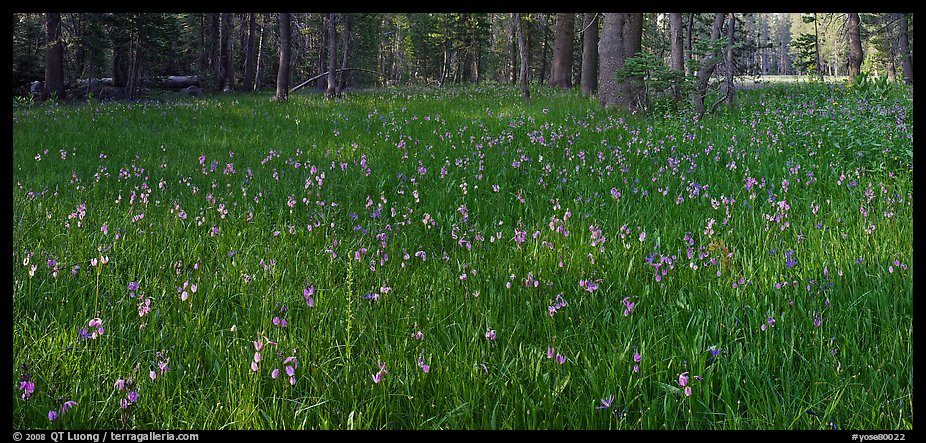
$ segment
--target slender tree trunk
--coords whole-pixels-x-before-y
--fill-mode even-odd
[[[63,58],[63,53],[61,19],[61,13],[46,13],[45,60],[45,82],[43,92],[43,101],[53,96],[63,100],[64,97]]]
[[[221,13],[220,50],[220,56],[223,67],[221,80],[222,90],[225,92],[233,92],[235,86],[234,55],[231,46],[232,39],[231,36],[231,13]]]
[[[207,35],[207,14],[203,13],[199,14],[198,39],[199,46],[198,51],[199,71],[203,73],[207,72],[210,66],[209,53],[209,45]]]
[[[882,14],[880,22],[883,26],[886,37],[889,43],[888,66],[888,74],[889,80],[893,83],[897,81],[897,69],[896,60],[899,52],[897,48],[898,44],[897,43],[895,28],[897,27],[891,22],[895,15],[896,14]]]
[[[327,88],[325,92],[326,97],[332,97],[336,92],[335,76],[336,62],[336,45],[337,41],[336,24],[336,17],[335,13],[328,13],[328,65]]]
[[[708,90],[709,81],[715,69],[720,58],[720,50],[715,48],[710,54],[705,55],[700,62],[697,75],[696,91],[694,95],[694,103],[699,119],[704,116],[705,110],[704,100],[707,94]],[[726,13],[715,13],[715,17],[711,32],[711,42],[714,43],[720,39],[721,31]]]
[[[670,69],[678,73],[681,81],[685,73],[685,61],[683,31],[683,20],[682,13],[669,13],[670,37],[670,45],[671,49],[670,56]],[[673,88],[673,93],[676,101],[681,100],[681,85],[677,83]]]
[[[210,38],[210,64],[213,70],[218,88],[223,88],[225,76],[224,67],[224,62],[222,57],[221,22],[221,13],[209,13]]]
[[[686,70],[689,76],[695,75],[695,66],[691,62],[693,55],[693,34],[695,13],[688,13],[688,21],[686,30],[687,34],[686,45],[686,51],[685,62]]]
[[[517,80],[518,76],[517,63],[517,50],[516,27],[515,21],[512,17],[509,24],[509,30],[508,34],[509,38],[509,72],[508,79],[509,83],[514,84]]]
[[[252,90],[257,91],[260,87],[261,83],[260,76],[261,72],[262,56],[262,51],[264,31],[266,24],[263,14],[261,14],[260,19],[260,25],[259,23],[260,30],[258,39],[257,54],[255,65],[254,81]]]
[[[288,101],[289,77],[291,41],[291,13],[279,13],[279,67],[277,77],[277,86],[275,98],[276,101]]]
[[[726,88],[725,103],[729,106],[734,105],[736,100],[736,92],[734,86],[735,63],[734,54],[734,30],[736,19],[734,13],[729,13],[729,17],[727,25],[727,33],[726,62],[726,79],[725,77]]]
[[[542,45],[541,66],[539,82],[540,84],[544,84],[546,82],[547,62],[548,35],[549,19],[550,15],[551,14],[547,13],[543,15],[543,21],[542,30],[543,38]]]
[[[585,13],[583,23],[584,30],[581,75],[581,87],[583,95],[589,96],[595,93],[598,88],[598,46],[599,33],[598,26],[598,14],[594,13]]]
[[[257,52],[255,49],[256,17],[256,13],[247,13],[247,33],[244,47],[245,51],[245,68],[242,88],[246,91],[253,91],[254,89],[257,65]]]
[[[327,49],[328,45],[327,42],[328,28],[329,14],[322,14],[322,27],[318,34],[319,46],[318,72],[326,72],[327,56]],[[327,77],[319,77],[317,85],[317,89],[320,91],[325,91],[327,86]]]
[[[908,20],[911,14],[909,13],[898,13],[899,27],[899,31],[897,40],[898,48],[902,62],[901,64],[905,83],[909,85],[913,85],[913,71],[912,52],[909,47],[909,29]]]
[[[816,68],[818,75],[822,77],[823,73],[823,69],[822,64],[820,53],[820,38],[818,30],[818,25],[817,14],[813,12],[814,32],[814,41],[816,57]]]
[[[528,79],[529,67],[528,58],[529,54],[527,44],[526,46],[523,26],[523,22],[520,13],[513,13],[513,18],[516,24],[518,44],[520,56],[520,60],[519,81],[522,99],[527,102],[530,98],[530,94],[528,84]]]
[[[344,31],[342,39],[343,46],[342,51],[342,59],[341,68],[342,70],[339,77],[339,82],[337,92],[339,94],[347,88],[349,72],[345,70],[348,68],[348,64],[350,45],[352,34],[351,30],[352,28],[351,18],[349,13],[345,13],[343,17],[344,25]]]
[[[575,13],[558,13],[556,17],[554,36],[554,43],[552,72],[550,80],[550,86],[564,88],[570,88],[572,84],[571,78],[573,66],[573,40],[575,29]]]
[[[860,18],[858,13],[848,13],[848,20],[849,53],[848,58],[848,73],[850,85],[854,81],[854,78],[860,73],[860,69],[863,61],[863,53],[860,36]]]

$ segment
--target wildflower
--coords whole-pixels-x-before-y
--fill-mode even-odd
[[[692,390],[691,386],[686,386],[684,390],[685,395],[689,397],[692,395]]]
[[[121,379],[117,379],[114,385],[114,387],[121,391],[122,390],[125,388],[125,380]]]
[[[56,411],[52,410],[51,409],[48,413],[48,418],[50,421],[54,421],[57,419],[57,415]]]
[[[561,365],[565,363],[566,359],[566,357],[560,354],[557,354],[555,358],[555,361],[559,364]]]
[[[274,380],[275,379],[279,377],[280,373],[279,369],[277,368],[276,368],[272,371],[271,376]]]
[[[424,338],[424,336],[422,332],[420,331],[418,331],[413,334],[413,338],[417,340],[423,340]]]
[[[94,328],[97,330],[90,334],[90,339],[95,339],[99,336],[103,335],[104,331],[102,324],[102,320],[98,318],[93,318],[95,319],[90,320],[89,325],[90,328]]]
[[[488,330],[485,335],[486,339],[493,341],[496,339],[496,334],[495,330]]]
[[[632,311],[634,309],[635,303],[629,301],[631,297],[625,297],[622,301],[625,307],[625,310],[623,314],[625,317],[629,315]]]
[[[20,382],[20,387],[18,388],[22,391],[21,398],[24,400],[28,400],[31,396],[35,389],[35,384],[30,380],[29,379]],[[32,377],[27,374],[27,376]]]
[[[133,403],[137,402],[138,398],[138,394],[135,390],[130,390],[127,395],[126,399],[130,401],[129,402]]]
[[[596,409],[605,409],[610,408],[614,400],[614,396],[610,395],[608,399],[601,399],[601,404],[600,406],[596,406]]]
[[[303,294],[306,301],[308,307],[313,307],[314,305],[314,300],[312,297],[313,293],[314,295],[315,290],[314,286],[310,286],[309,288],[304,288]]]
[[[64,402],[62,406],[61,411],[62,414],[66,412],[71,408],[75,406],[77,406],[77,402],[68,400],[70,401],[68,401]]]
[[[423,357],[419,357],[418,360],[418,365],[421,370],[425,373],[429,373],[429,365],[425,364]]]
[[[552,358],[556,355],[555,352],[555,348],[548,346],[547,353],[547,357],[548,359]]]
[[[678,384],[683,387],[687,386],[689,381],[688,374],[690,372],[685,372],[679,375]]]

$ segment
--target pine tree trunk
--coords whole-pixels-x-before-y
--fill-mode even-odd
[[[279,67],[277,75],[277,86],[275,98],[276,101],[288,101],[289,81],[290,48],[291,26],[291,13],[279,13]]]
[[[602,107],[610,107],[620,104],[620,88],[615,77],[618,70],[623,66],[624,54],[624,47],[622,37],[624,33],[623,29],[625,24],[626,14],[622,13],[604,13],[602,33],[598,47],[600,68],[598,85],[599,89],[599,102]]]
[[[902,63],[901,64],[905,83],[909,85],[913,85],[913,71],[912,52],[909,47],[909,29],[908,20],[911,13],[903,13],[898,14],[899,24],[898,47]]]
[[[220,55],[223,67],[222,72],[221,84],[223,92],[233,92],[235,85],[234,57],[231,45],[231,13],[221,13],[221,22]]]
[[[735,63],[734,56],[734,28],[736,20],[734,13],[729,13],[729,17],[727,27],[727,39],[728,39],[726,51],[726,65],[727,69],[726,74],[726,90],[725,103],[729,106],[735,105],[736,93],[734,86]]]
[[[719,50],[715,49],[703,57],[699,64],[697,75],[696,92],[694,95],[694,103],[699,119],[704,116],[705,110],[704,100],[707,94],[709,82],[720,58]],[[715,13],[715,17],[711,32],[711,43],[716,42],[720,39],[721,31],[725,16],[725,13]]]
[[[517,50],[516,27],[514,19],[511,19],[509,25],[509,72],[508,79],[509,83],[514,84],[517,80],[518,76],[517,63]]]
[[[335,13],[328,13],[328,64],[327,87],[325,93],[326,97],[332,97],[336,92],[335,72],[336,66],[336,45],[337,41],[336,24],[336,17]]]
[[[556,19],[555,27],[552,74],[550,80],[550,87],[570,88],[572,85],[571,77],[573,64],[573,40],[575,29],[575,14],[571,13],[558,13]]]
[[[352,36],[351,30],[352,26],[351,17],[349,13],[346,13],[343,18],[344,22],[344,33],[342,39],[343,44],[341,70],[338,83],[337,93],[339,94],[348,87],[348,77],[349,73],[346,70],[348,67],[350,44]]]
[[[642,50],[642,37],[643,13],[626,13],[624,23],[622,36],[623,50],[623,59],[619,62],[621,67],[623,67],[627,58],[636,56]],[[620,93],[619,100],[620,105],[631,111],[635,111],[645,108],[646,99],[643,87],[643,82],[641,77],[634,77],[626,79],[618,85]]]
[[[542,44],[541,65],[539,83],[543,85],[546,81],[547,61],[548,33],[549,21],[550,13],[545,13],[547,14],[543,14],[543,22],[542,29],[543,39]]]
[[[524,101],[529,101],[530,95],[528,84],[529,62],[528,57],[529,55],[527,46],[525,40],[522,18],[520,13],[514,13],[513,18],[516,24],[518,44],[520,56],[520,67],[518,80],[520,85],[521,94]]]
[[[255,88],[255,81],[257,65],[257,61],[255,48],[256,18],[256,13],[247,13],[247,33],[244,46],[245,52],[245,70],[242,88],[246,91],[253,91]]]
[[[848,20],[849,51],[848,60],[848,73],[850,85],[854,81],[855,77],[859,74],[863,59],[864,54],[862,49],[860,35],[860,18],[858,13],[848,13]]]
[[[598,88],[598,43],[599,37],[598,20],[598,14],[594,13],[585,13],[583,23],[584,32],[583,37],[583,46],[581,72],[581,87],[583,95],[589,96],[595,93]]]
[[[684,46],[683,31],[683,20],[682,13],[669,13],[670,37],[670,45],[671,49],[670,56],[670,69],[677,72],[680,76],[684,76],[685,72]],[[681,86],[677,83],[673,88],[673,93],[676,101],[681,99]]]
[[[45,62],[45,78],[43,94],[43,100],[46,100],[53,96],[63,100],[64,96],[63,57],[61,18],[60,13],[46,13]]]

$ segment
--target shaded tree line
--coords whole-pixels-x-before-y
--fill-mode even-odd
[[[150,87],[192,85],[207,93],[276,90],[275,99],[284,100],[296,89],[309,88],[332,97],[347,89],[412,84],[438,85],[492,81],[515,85],[528,100],[532,83],[561,88],[578,88],[604,105],[646,111],[658,100],[690,103],[701,115],[720,103],[735,103],[734,77],[802,73],[854,76],[864,70],[912,83],[913,22],[911,13],[780,14],[740,13],[191,13],[13,13],[13,95],[31,92],[39,98],[95,95],[137,99]],[[163,77],[185,77],[187,81],[164,82]],[[42,81],[37,92],[34,81]]]

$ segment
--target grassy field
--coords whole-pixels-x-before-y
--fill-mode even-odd
[[[536,88],[526,106],[511,86],[487,85],[430,90],[399,89],[353,94],[337,100],[301,94],[280,105],[265,94],[56,106],[13,103],[13,428],[75,429],[912,429],[913,105],[909,88],[876,94],[835,84],[791,84],[741,92],[736,109],[723,109],[696,122],[689,113],[644,117],[605,110],[576,92]]]

